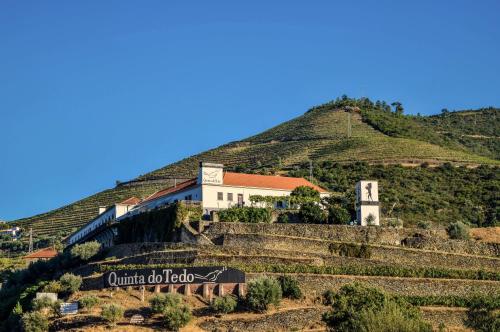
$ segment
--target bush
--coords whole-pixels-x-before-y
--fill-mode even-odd
[[[212,302],[210,307],[214,312],[219,313],[226,314],[235,311],[235,310],[237,306],[237,300],[234,296],[230,295],[226,295],[221,297],[216,297]]]
[[[163,313],[163,320],[167,328],[171,330],[178,331],[182,327],[186,325],[191,320],[192,316],[191,310],[190,310],[189,306],[185,304],[180,304],[182,305],[170,306],[166,308]]]
[[[316,224],[321,223],[325,223],[326,221],[326,217],[324,212],[320,206],[316,203],[312,202],[308,202],[301,204],[301,206],[299,212],[299,216],[302,222],[307,223]]]
[[[408,315],[402,307],[395,302],[389,302],[379,310],[365,310],[360,313],[359,318],[359,330],[355,331],[366,332],[412,332],[416,331],[427,332],[432,332],[431,326],[419,317],[413,317]]]
[[[234,222],[257,223],[271,223],[271,210],[266,208],[246,207],[233,207],[231,208],[219,211],[218,213],[220,221],[227,222]]]
[[[96,306],[99,302],[100,301],[98,297],[92,295],[88,295],[81,298],[78,301],[81,308],[88,311],[89,310]]]
[[[480,301],[475,303],[468,309],[467,314],[466,326],[472,328],[476,331],[485,332],[491,332],[500,331],[500,314],[497,310],[499,306],[493,303],[485,301]]]
[[[167,294],[162,294],[156,295],[152,298],[149,300],[151,307],[152,311],[155,313],[162,313],[169,307],[173,307],[178,306],[182,303],[182,299],[180,295],[178,294],[169,293]]]
[[[330,206],[328,209],[328,222],[332,224],[349,224],[351,217],[349,212],[344,208],[340,206]]]
[[[298,283],[296,279],[291,277],[291,276],[284,275],[279,277],[278,276],[278,281],[281,287],[283,297],[294,299],[298,299],[302,298],[302,293]]]
[[[266,277],[262,277],[248,284],[248,290],[246,298],[247,305],[253,310],[259,312],[263,312],[267,310],[270,305],[279,305],[282,297],[282,291],[280,286],[277,280]]]
[[[85,261],[89,260],[89,259],[98,254],[101,248],[101,244],[99,242],[95,241],[92,241],[81,244],[75,245],[71,250],[71,255],[75,258],[79,258]]]
[[[430,222],[426,221],[420,221],[417,223],[417,227],[423,229],[429,229],[431,225]]]
[[[325,291],[322,296],[323,296],[323,301],[321,302],[325,305],[332,305],[334,301],[334,298],[336,293],[332,290],[331,289],[326,291]]]
[[[114,304],[107,304],[109,305],[104,305],[102,308],[102,314],[101,312],[102,317],[112,325],[116,324],[119,320],[123,318],[124,314],[124,309],[122,306]]]
[[[65,273],[59,280],[61,284],[63,292],[65,292],[71,294],[79,290],[80,287],[82,283],[82,277],[74,275],[70,273]]]
[[[360,258],[365,258],[367,259],[371,257],[371,251],[370,247],[365,244],[360,245],[352,243],[331,243],[329,246],[329,250],[331,253],[335,253],[340,256]]]
[[[277,221],[279,223],[287,223],[289,222],[289,218],[288,214],[284,213],[283,213],[279,215]]]
[[[39,311],[43,313],[44,314],[50,314],[54,316],[59,316],[60,314],[60,309],[61,301],[57,300],[55,300],[55,301],[48,297],[40,297],[42,298],[34,299],[32,302],[32,309],[35,311]]]
[[[24,313],[21,319],[23,331],[28,332],[44,332],[49,330],[49,322],[47,318],[40,312],[34,311],[35,312]]]
[[[292,191],[290,195],[296,202],[300,202],[301,200],[306,201],[314,200],[315,201],[319,201],[320,199],[320,193],[316,190],[308,186],[300,186],[298,187],[297,187]]]
[[[382,331],[421,331],[423,332],[432,331],[431,326],[423,321],[417,308],[415,308],[401,299],[392,297],[384,292],[377,289],[368,287],[358,283],[353,283],[342,287],[331,299],[332,305],[332,311],[328,312],[323,315],[323,319],[329,327],[333,328],[337,331],[371,331],[375,332]]]
[[[59,281],[58,281],[53,280],[52,282],[51,280],[48,284],[44,286],[43,290],[44,292],[55,293],[60,293],[63,291],[63,287]]]
[[[469,227],[463,223],[459,221],[457,222],[451,223],[447,228],[448,235],[449,235],[451,239],[459,239],[464,240],[469,239]]]

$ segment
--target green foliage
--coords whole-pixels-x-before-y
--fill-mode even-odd
[[[430,267],[411,267],[392,265],[379,265],[371,266],[360,262],[359,264],[329,265],[323,266],[300,264],[269,264],[265,263],[259,264],[239,264],[231,263],[227,265],[246,272],[261,273],[265,272],[286,274],[303,273],[337,275],[357,275],[380,276],[423,278],[465,279],[476,280],[489,280],[500,281],[500,272],[495,272],[483,270],[474,270],[454,269]],[[105,272],[111,270],[130,269],[186,267],[186,264],[150,264],[146,265],[136,264],[126,264],[124,265],[101,266],[101,272]]]
[[[291,193],[290,196],[293,197],[301,199],[306,199],[304,200],[311,199],[317,201],[321,200],[320,199],[320,193],[316,190],[308,186],[298,186],[300,187],[296,187]]]
[[[351,220],[351,216],[348,210],[341,206],[337,205],[333,205],[328,208],[328,223],[333,224],[348,224]]]
[[[213,312],[225,314],[229,313],[234,312],[236,308],[238,303],[236,298],[234,296],[230,295],[226,295],[221,297],[216,297],[212,302],[210,306]]]
[[[222,210],[218,212],[219,220],[225,222],[234,222],[257,223],[271,223],[271,210],[266,208],[246,207],[233,207],[228,209]]]
[[[333,290],[329,289],[330,290],[326,290],[322,295],[322,303],[325,305],[329,305],[327,306],[333,305],[336,293]]]
[[[500,211],[495,193],[500,192],[500,172],[498,167],[481,166],[473,169],[462,167],[451,167],[447,165],[432,168],[418,167],[407,168],[396,165],[385,166],[379,165],[370,165],[366,163],[338,164],[331,162],[321,162],[314,167],[314,176],[323,186],[334,192],[344,193],[343,197],[334,197],[329,205],[337,204],[349,211],[351,218],[355,217],[353,206],[355,197],[353,187],[357,181],[368,178],[378,180],[380,189],[379,196],[381,203],[381,217],[392,218],[398,218],[405,221],[405,225],[415,225],[422,220],[432,221],[433,224],[449,224],[458,220],[462,220],[469,224],[481,227],[494,226],[500,223]],[[300,177],[308,175],[308,165],[304,164],[298,169],[290,172],[290,175]]]
[[[77,276],[70,273],[64,273],[66,274],[62,275],[59,281],[62,287],[62,291],[71,294],[79,290],[80,287],[82,283],[82,278],[81,276]]]
[[[278,216],[277,221],[279,223],[287,223],[289,222],[289,218],[288,214],[284,213],[282,213]]]
[[[178,294],[173,293],[169,293],[167,294],[160,294],[156,295],[152,298],[149,300],[151,308],[154,313],[161,313],[165,311],[167,307],[173,307],[178,306],[182,303],[182,299],[180,295]]]
[[[125,310],[122,306],[115,304],[108,304],[103,306],[102,305],[102,310],[101,315],[105,320],[109,322],[110,325],[114,325],[120,320],[123,318]]]
[[[374,224],[376,220],[375,216],[374,215],[370,213],[365,219],[366,223],[366,225],[370,226],[374,225]]]
[[[188,305],[184,304],[179,304],[181,305],[167,307],[163,312],[163,321],[166,327],[170,330],[178,331],[182,327],[188,324],[192,318],[192,314],[190,309]]]
[[[58,281],[52,280],[54,281],[51,281],[47,284],[44,286],[43,290],[44,292],[55,293],[60,293],[63,291],[63,287],[59,281]]]
[[[71,255],[75,258],[79,258],[83,260],[83,261],[87,261],[93,257],[98,254],[101,248],[101,244],[99,242],[95,241],[89,241],[91,242],[86,242],[82,244],[78,244],[71,248]]]
[[[347,243],[331,243],[329,246],[329,250],[331,253],[335,253],[340,256],[370,259],[371,255],[371,250],[369,246],[365,244]]]
[[[300,205],[299,216],[300,220],[305,223],[317,224],[322,223],[326,223],[327,219],[326,213],[321,207],[321,206],[316,203],[312,202],[307,202]]]
[[[302,292],[296,279],[288,275],[278,276],[278,281],[281,286],[283,298],[284,297],[292,299],[298,299],[302,298]]]
[[[459,221],[457,222],[451,223],[447,228],[448,235],[449,235],[451,239],[458,239],[465,240],[470,238],[469,231],[469,227],[463,223]]]
[[[278,306],[281,301],[282,295],[282,291],[280,285],[277,280],[271,278],[265,277],[261,277],[253,281],[248,284],[248,289],[246,297],[246,302],[249,308],[257,312],[263,312],[267,311],[270,305]]]
[[[420,221],[418,222],[417,223],[417,227],[423,229],[429,229],[431,225],[430,226],[430,222],[426,221]]]
[[[81,308],[88,311],[89,310],[96,306],[100,301],[98,297],[92,295],[88,295],[79,299],[78,303]]]
[[[47,318],[41,313],[37,311],[33,311],[35,312],[31,312],[23,314],[21,321],[22,323],[22,327],[24,332],[44,332],[49,330],[49,322]]]
[[[495,332],[500,330],[500,317],[499,306],[495,306],[490,302],[482,302],[478,301],[472,305],[469,309],[467,313],[466,325],[476,331],[485,332]]]
[[[323,319],[329,327],[336,331],[400,331],[432,331],[430,325],[424,323],[417,308],[414,307],[400,299],[396,299],[382,291],[375,288],[371,288],[358,283],[354,283],[343,286],[332,298],[332,310],[324,314]]]
[[[493,308],[500,308],[500,297],[493,295],[483,295],[473,294],[469,296],[458,296],[448,295],[444,296],[440,295],[428,296],[399,296],[409,303],[416,306],[437,306],[460,307],[469,307],[486,305]]]
[[[182,303],[182,299],[180,295],[176,294],[168,293],[170,294],[160,294],[153,297],[150,301],[151,308],[154,313],[162,314],[162,318],[167,328],[171,330],[177,330],[181,327],[185,326],[191,319],[192,316],[190,308],[185,304]]]

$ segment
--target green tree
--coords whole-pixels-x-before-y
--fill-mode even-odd
[[[402,116],[404,111],[404,109],[402,105],[402,103],[398,102],[394,102],[391,104],[394,108],[394,111],[397,116]]]
[[[335,224],[347,224],[350,222],[351,218],[350,213],[344,208],[338,205],[333,205],[328,208],[328,223]]]
[[[226,314],[232,312],[236,309],[237,305],[237,300],[234,296],[230,295],[226,295],[221,297],[216,297],[212,302],[210,306],[213,311],[217,313],[221,313]]]
[[[115,325],[118,321],[122,319],[124,315],[124,309],[122,306],[114,304],[103,305],[101,314],[104,319],[109,322],[110,325]]]
[[[21,321],[24,332],[45,332],[49,330],[49,322],[47,318],[41,313],[37,311],[33,311],[35,312],[31,312],[23,314]]]
[[[82,277],[74,275],[70,273],[65,273],[60,279],[59,281],[61,285],[62,289],[62,291],[71,294],[79,290],[80,287],[82,283]]]
[[[294,299],[298,299],[302,298],[302,292],[299,285],[298,281],[290,276],[286,275],[283,275],[278,277],[278,281],[281,287],[283,297]]]
[[[295,199],[300,201],[301,200],[306,200],[304,201],[310,200],[319,201],[320,199],[320,193],[316,190],[308,186],[298,186],[300,187],[296,187],[291,193],[290,196]]]
[[[81,260],[86,261],[98,254],[101,248],[101,244],[99,242],[95,241],[89,241],[91,242],[86,242],[82,244],[75,245],[71,250],[71,254],[73,257],[83,259]]]
[[[262,312],[267,311],[271,304],[277,306],[281,301],[282,295],[282,291],[279,283],[274,279],[266,277],[261,277],[253,281],[248,284],[248,291],[246,297],[246,301],[249,308],[253,310],[258,312]]]
[[[458,239],[465,240],[470,238],[469,231],[470,231],[469,227],[460,221],[456,221],[458,222],[451,223],[447,228],[448,235],[449,235],[451,239]]]
[[[316,203],[312,202],[308,202],[301,204],[299,211],[299,217],[302,222],[314,224],[315,223],[325,223],[327,218],[325,213],[323,209]]]

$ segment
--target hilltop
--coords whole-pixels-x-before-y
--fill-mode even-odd
[[[361,161],[373,165],[389,165],[393,164],[414,165],[438,165],[446,163],[476,167],[480,165],[499,165],[499,141],[495,134],[499,132],[498,109],[491,108],[474,111],[448,112],[435,116],[407,116],[391,111],[389,106],[383,102],[374,103],[365,98],[357,99],[343,98],[315,107],[300,116],[254,136],[209,150],[143,175],[133,180],[46,213],[18,220],[13,223],[26,229],[32,226],[35,237],[40,238],[65,235],[97,215],[98,206],[107,206],[133,196],[145,197],[162,188],[172,185],[175,179],[183,179],[194,176],[199,161],[219,162],[236,171],[271,173],[279,172],[285,174],[312,160],[315,164],[326,163],[352,164]],[[351,125],[350,136],[347,131],[349,121]]]

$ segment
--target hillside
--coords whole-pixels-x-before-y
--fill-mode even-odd
[[[96,194],[64,207],[42,214],[18,220],[13,223],[27,229],[32,227],[36,238],[67,234],[96,215],[98,207],[118,202],[131,196],[144,197],[164,187],[171,185],[174,178],[179,179],[194,176],[199,161],[220,162],[234,169],[244,171],[273,172],[277,171],[288,172],[306,161],[348,163],[363,161],[373,164],[417,164],[427,162],[431,164],[449,162],[465,165],[489,164],[499,165],[495,138],[494,149],[471,147],[453,139],[445,140],[435,139],[443,136],[444,128],[453,127],[439,117],[429,117],[416,120],[411,117],[399,117],[394,122],[394,116],[366,99],[355,100],[346,98],[311,109],[303,115],[272,128],[262,133],[240,141],[230,143],[185,159],[141,176],[130,182]],[[473,112],[477,123],[493,123],[492,128],[498,128],[498,110]],[[388,118],[392,127],[404,128],[396,131],[388,131],[388,125],[382,125],[376,118]],[[349,115],[352,126],[352,136],[347,138],[347,126]],[[475,135],[478,131],[471,131],[464,127],[464,131],[469,135]],[[492,133],[480,131],[481,135],[491,137]],[[408,130],[406,123],[410,125],[420,130]]]

